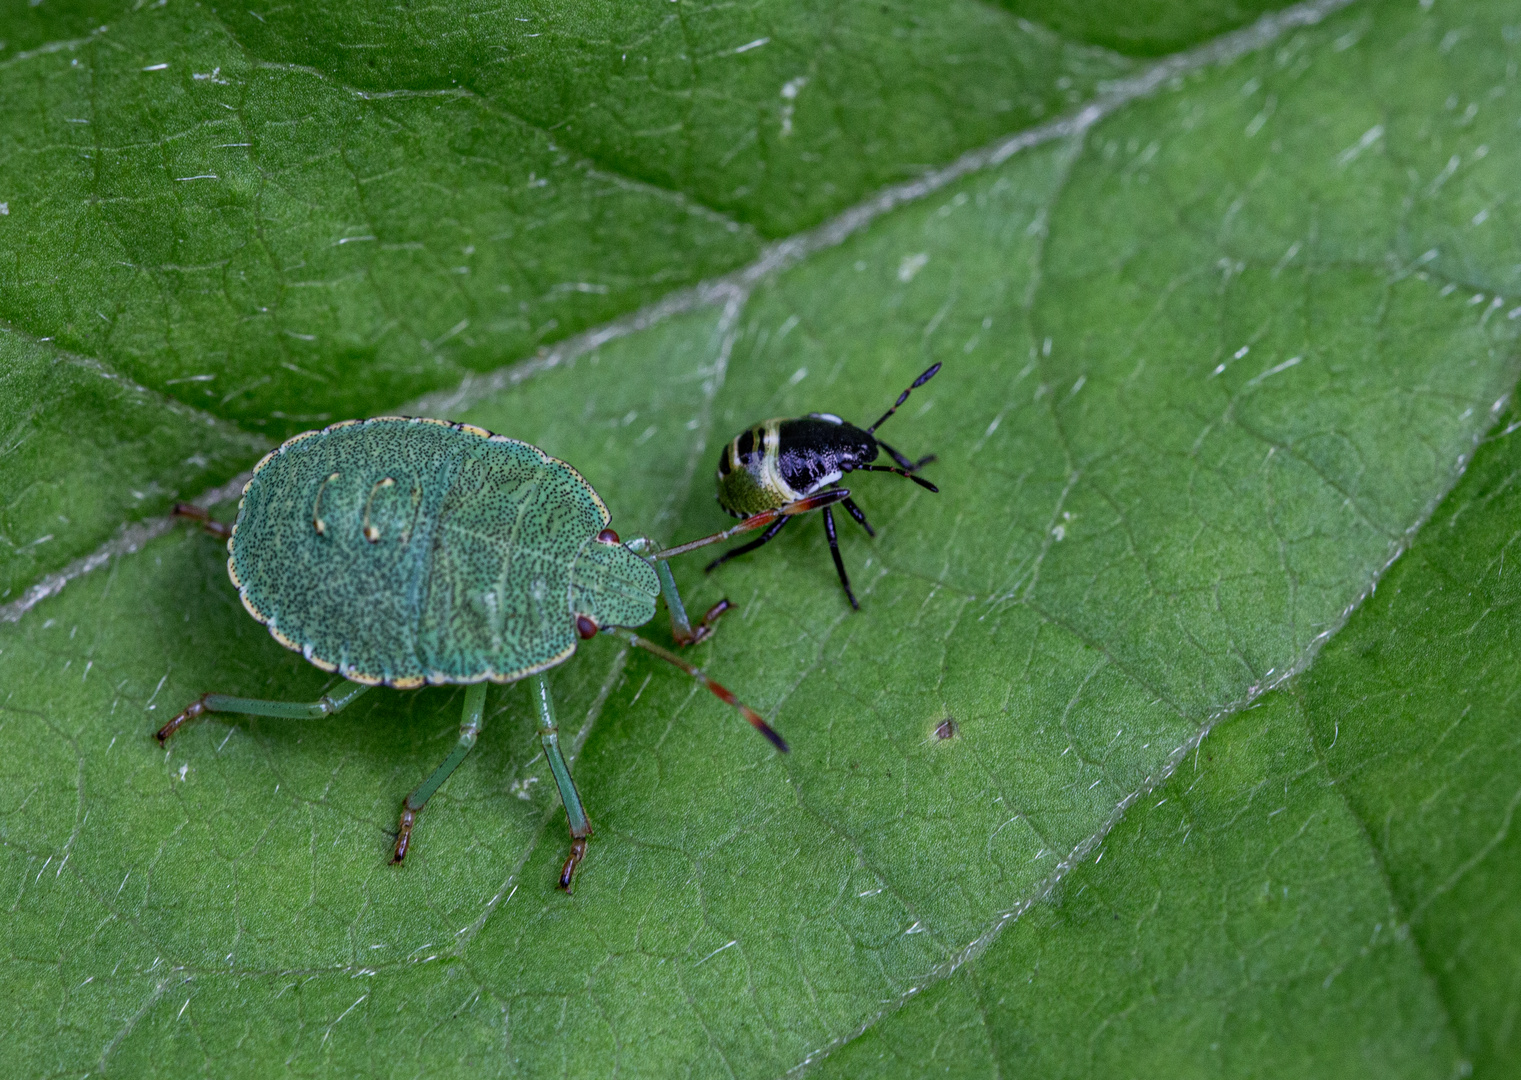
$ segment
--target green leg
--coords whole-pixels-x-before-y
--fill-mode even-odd
[[[560,749],[552,696],[547,676],[540,674],[534,677],[531,692],[538,708],[540,740],[566,812],[572,842],[570,855],[563,867],[559,887],[569,891],[574,872],[585,854],[587,838],[593,831],[568,767]]]
[[[421,811],[432,796],[466,757],[475,744],[482,726],[487,682],[473,683],[467,688],[459,737],[453,751],[420,786],[407,796],[401,814],[392,864],[402,862],[407,852],[416,814]]]
[[[325,694],[315,702],[303,703],[244,698],[219,694],[206,694],[173,718],[155,734],[161,745],[184,723],[209,712],[222,712],[290,719],[315,719],[338,713],[374,687],[356,682],[346,682],[336,693]]]
[[[707,611],[695,630],[689,619],[668,564],[665,560],[657,560],[654,565],[671,618],[673,638],[678,645],[685,646],[702,641],[712,633],[712,624],[723,614],[733,606],[727,598],[720,601]]]
[[[663,597],[666,601],[672,624],[672,636],[679,645],[689,645],[706,638],[711,631],[710,624],[731,606],[727,599],[721,601],[706,614],[698,629],[694,631],[668,564],[665,560],[651,560],[656,571]],[[634,538],[627,543],[630,550],[642,554],[658,550],[658,545],[652,540],[643,536]]]

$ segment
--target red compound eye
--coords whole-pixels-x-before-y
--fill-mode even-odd
[[[621,541],[617,533],[611,529],[604,529],[596,537],[597,541],[606,544],[620,544]]]
[[[590,617],[583,615],[578,615],[576,621],[576,627],[578,635],[583,639],[589,639],[595,636],[600,631],[597,625]]]

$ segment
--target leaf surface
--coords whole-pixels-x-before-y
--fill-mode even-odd
[[[1509,565],[1517,546],[1521,425],[1513,409],[1411,548],[1307,672],[1220,728],[1049,897],[1007,928],[983,955],[870,1029],[819,1071],[825,1076],[920,1076],[944,1070],[976,1074],[1031,1067],[1046,1075],[1234,1075],[1335,1073],[1507,1075],[1516,1059],[1516,926],[1509,902],[1517,884],[1512,824],[1521,781],[1515,733],[1517,600]]]
[[[667,3],[628,5],[460,6],[406,12],[358,1],[309,9],[100,2],[60,11],[24,9],[0,24],[0,84],[12,106],[0,114],[0,321],[18,350],[87,357],[126,383],[157,394],[164,424],[180,404],[277,439],[337,418],[382,411],[486,371],[757,256],[763,236],[791,232],[986,141],[1064,111],[1134,65],[1122,57],[1061,37],[970,0],[923,5],[775,6],[754,14],[724,7],[693,15]],[[28,461],[0,459],[0,497],[9,510],[0,537],[0,596],[95,549],[119,521],[153,514],[239,471],[209,448],[188,469],[177,445],[134,446],[122,453],[96,522],[58,512],[27,495],[35,483],[64,484],[82,431],[140,426],[142,405],[100,401],[65,415],[39,415],[29,379],[0,382],[3,415],[27,416]]]
[[[3,961],[14,1044],[35,1073],[216,1071],[228,1061],[303,1071],[776,1075],[800,1067],[917,1069],[926,1043],[949,1064],[1091,1075],[1165,1041],[1157,1067],[1242,1074],[1345,1054],[1345,1071],[1420,1075],[1504,1057],[1502,979],[1480,963],[1434,980],[1432,951],[1474,907],[1506,935],[1502,880],[1459,870],[1507,818],[1503,778],[1454,777],[1487,823],[1436,859],[1400,775],[1383,725],[1324,738],[1349,683],[1341,626],[1451,488],[1516,380],[1515,65],[1521,42],[1500,3],[1460,6],[1297,10],[1093,99],[1103,106],[851,220],[809,235],[774,271],[741,274],[577,348],[451,396],[450,416],[530,440],[584,472],[624,533],[683,540],[726,525],[708,487],[720,445],[754,420],[824,409],[866,424],[933,361],[945,366],[882,431],[905,454],[935,453],[936,496],[888,475],[847,478],[879,536],[840,521],[862,612],[846,607],[816,521],[705,578],[698,556],[675,567],[691,609],[729,595],[740,607],[693,656],[781,730],[794,752],[779,757],[726,707],[658,663],[599,638],[553,674],[561,724],[597,833],[572,898],[554,890],[565,830],[521,687],[493,689],[481,744],[423,813],[406,866],[385,865],[400,800],[453,746],[461,692],[376,693],[321,723],[210,717],[157,750],[150,731],[204,690],[309,701],[325,680],[242,613],[216,543],[187,529],[160,535],[0,625],[0,815],[12,933]],[[0,300],[33,371],[132,378],[86,408],[126,449],[109,466],[173,491],[224,479],[303,417],[384,412],[525,352],[542,317],[568,332],[744,262],[771,236],[851,204],[924,152],[939,162],[1015,123],[977,114],[990,62],[947,75],[943,35],[1046,35],[978,7],[921,34],[908,17],[881,72],[912,69],[949,134],[884,120],[889,145],[844,171],[816,130],[793,158],[809,197],[723,194],[762,158],[724,158],[746,82],[730,70],[710,112],[703,64],[643,69],[647,98],[607,89],[608,35],[512,40],[530,74],[491,67],[479,40],[359,8],[341,25],[258,20],[174,5],[0,68],[61,102],[13,124],[11,169],[35,186],[0,223],[34,239]],[[233,184],[183,181],[218,105],[266,125]],[[1135,65],[1074,46],[1041,59],[1056,66],[1006,76],[1048,105]],[[81,191],[136,184],[136,197],[91,201],[92,224],[66,213],[71,190],[14,165],[37,154],[83,155]],[[525,236],[495,263],[448,277],[469,216]],[[654,17],[646,39],[688,62],[743,34]],[[67,498],[113,478],[45,454],[5,475],[19,492],[37,471]],[[637,141],[605,114],[615,100],[653,116],[683,101],[682,134]],[[160,425],[119,422],[139,400],[156,416],[191,416],[213,435],[197,465]],[[73,144],[64,106],[84,76],[115,88]],[[206,362],[245,391],[225,400],[167,374],[190,352]],[[470,336],[526,280],[535,299],[526,324]],[[64,287],[46,189],[81,258],[76,292]],[[573,100],[569,135],[530,111],[547,86]],[[874,101],[845,96],[832,121],[864,138]],[[64,410],[29,412],[39,445],[64,445]],[[1380,594],[1353,626],[1418,622]],[[1469,567],[1488,567],[1506,536],[1474,531]],[[616,263],[627,285],[601,293],[572,285]],[[118,326],[105,336],[79,313],[109,296]],[[241,283],[263,275],[282,303],[262,313]],[[77,556],[130,510],[69,534]],[[726,57],[790,71],[770,43]],[[338,47],[391,42],[377,71]],[[416,248],[355,239],[375,219]],[[1475,644],[1470,679],[1506,702]],[[1370,840],[1397,795],[1410,824]],[[140,253],[119,273],[100,238]]]

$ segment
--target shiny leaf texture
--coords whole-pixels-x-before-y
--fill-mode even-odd
[[[15,17],[0,64],[6,97],[28,103],[0,118],[0,347],[6,350],[0,721],[7,1043],[27,1074],[261,1072],[484,1075],[1060,1074],[1253,1075],[1335,1064],[1338,1075],[1500,1074],[1511,1068],[1516,928],[1505,866],[1514,789],[1506,602],[1513,442],[1505,403],[1518,375],[1521,21],[1501,2],[1289,7],[1177,7],[1149,45],[1104,31],[1077,5],[1019,16],[997,6],[541,6],[212,8],[170,3]],[[866,424],[933,362],[944,365],[882,431],[904,453],[935,453],[936,496],[889,475],[847,478],[878,537],[840,523],[861,612],[845,605],[816,520],[705,577],[699,555],[675,564],[689,606],[739,605],[693,657],[774,723],[794,749],[778,756],[727,708],[653,659],[598,638],[553,674],[562,727],[596,832],[573,897],[554,889],[566,833],[522,687],[493,688],[481,744],[421,816],[407,864],[386,865],[400,800],[453,746],[461,691],[381,692],[320,723],[208,717],[159,750],[150,731],[204,690],[309,701],[326,676],[280,648],[240,609],[215,541],[153,516],[236,475],[279,437],[329,419],[414,409],[524,437],[576,465],[606,499],[617,530],[675,542],[725,526],[709,486],[720,445],[754,420],[824,409]]]

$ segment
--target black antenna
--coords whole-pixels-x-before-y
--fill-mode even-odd
[[[931,379],[941,369],[941,363],[937,362],[917,378],[898,398],[894,405],[880,418],[866,430],[868,434],[874,433],[877,428],[895,413],[898,408],[904,404],[913,390],[918,388]]]
[[[939,489],[932,483],[919,476],[900,468],[868,464],[854,466],[853,471],[871,471],[892,473],[908,479],[933,493],[939,493]]]

